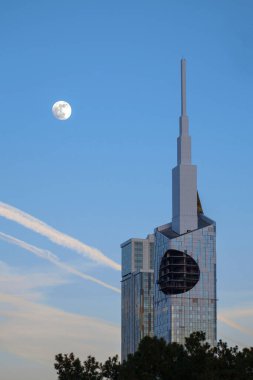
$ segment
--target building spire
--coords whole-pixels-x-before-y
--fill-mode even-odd
[[[185,59],[181,59],[181,116],[186,116],[186,61]]]
[[[180,134],[179,132],[177,151],[177,164],[191,164],[191,139],[189,135],[189,122],[188,117],[186,113],[186,60],[182,58],[181,63],[181,115],[179,120]]]
[[[172,229],[180,235],[189,231],[196,229],[198,224],[197,209],[197,171],[196,166],[192,165],[191,160],[191,138],[189,135],[189,123],[186,111],[186,60],[182,58],[181,63],[181,115],[179,119],[179,136],[177,140],[177,165],[173,170],[172,180],[173,184],[172,195],[172,208],[173,212],[172,223]]]

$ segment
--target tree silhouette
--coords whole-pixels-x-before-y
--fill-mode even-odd
[[[164,339],[155,337],[145,337],[140,343],[137,351],[133,354],[128,355],[128,358],[120,364],[117,355],[113,357],[109,357],[103,364],[96,361],[95,357],[89,356],[82,364],[79,358],[75,358],[74,354],[60,354],[56,355],[55,369],[57,370],[58,380],[165,380],[253,380],[253,348],[245,348],[240,352],[237,346],[229,347],[226,342],[220,340],[214,348],[206,341],[204,332],[195,332],[185,339],[185,345],[174,343],[167,344]]]

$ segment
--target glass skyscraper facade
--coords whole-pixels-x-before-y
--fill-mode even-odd
[[[122,347],[121,352],[122,360],[126,359],[128,354],[135,352],[141,339],[146,335],[153,336],[153,309],[154,279],[154,272],[153,268],[154,262],[154,235],[148,235],[147,239],[130,239],[121,245],[122,253],[122,270],[121,295],[122,299],[121,306],[121,314],[122,318],[121,325]]]
[[[217,323],[216,306],[217,302],[216,291],[216,223],[204,215],[197,189],[197,167],[191,163],[191,138],[189,134],[189,122],[186,110],[186,60],[181,60],[181,115],[179,119],[179,136],[177,140],[177,165],[172,171],[172,222],[156,228],[153,235],[148,235],[148,239],[131,239],[121,245],[122,249],[122,360],[127,359],[127,354],[135,352],[141,339],[146,335],[162,338],[169,342],[185,343],[185,338],[195,331],[205,331],[207,341],[213,346],[216,344],[216,327]]]
[[[171,228],[171,224],[159,227],[155,231],[155,242],[154,311],[154,334],[158,337],[162,337],[168,342],[177,342],[183,344],[185,343],[185,338],[195,331],[204,331],[207,339],[211,345],[216,345],[216,227],[215,222],[200,214],[198,219],[199,229],[182,235],[176,235]],[[168,252],[175,252],[173,251],[185,253],[185,257],[178,256],[173,254],[169,256],[167,265],[161,268],[161,263],[164,256]],[[199,270],[197,274],[189,258],[193,259]],[[184,287],[188,285],[192,286],[191,280],[197,283],[190,289],[185,291]],[[162,291],[164,285],[168,287],[169,293]]]

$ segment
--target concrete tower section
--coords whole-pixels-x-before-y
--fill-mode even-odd
[[[198,225],[197,210],[197,167],[191,163],[191,138],[189,135],[189,123],[186,111],[186,61],[182,59],[181,64],[181,115],[179,120],[180,134],[177,140],[177,165],[172,172],[172,214],[173,212],[172,221],[172,229],[179,234],[182,234],[197,229]]]
[[[182,91],[181,102],[180,135],[178,139],[178,156],[177,165],[172,171],[173,187],[173,212],[172,223],[155,228],[154,296],[154,335],[162,337],[168,342],[185,343],[185,338],[195,331],[205,331],[207,340],[214,346],[216,342],[216,326],[217,322],[216,311],[216,225],[214,221],[204,215],[197,192],[197,167],[191,164],[191,140],[189,134],[188,118],[186,114],[186,61],[181,60],[181,81]]]

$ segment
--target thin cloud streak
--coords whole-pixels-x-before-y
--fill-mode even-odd
[[[19,297],[4,293],[0,293],[0,316],[4,317],[0,320],[1,349],[32,361],[38,361],[46,364],[53,368],[54,355],[60,352],[74,352],[82,358],[90,354],[95,356],[100,360],[105,360],[108,356],[118,352],[120,344],[120,329],[117,325],[95,318],[67,312],[56,308],[41,304],[32,302],[22,297]]]
[[[117,288],[92,276],[83,273],[68,265],[60,261],[60,260],[56,255],[51,252],[47,250],[42,249],[27,243],[12,236],[6,234],[0,231],[0,239],[12,244],[16,245],[26,250],[43,259],[48,261],[70,273],[75,275],[81,278],[86,280],[91,281],[97,284],[114,291],[115,292],[120,293],[120,289]]]
[[[245,334],[253,336],[253,330],[249,328],[245,327],[238,323],[232,320],[226,316],[219,313],[218,318],[219,321],[224,323],[230,327],[235,329]]]
[[[50,287],[55,287],[66,284],[70,283],[69,278],[68,280],[60,268],[60,273],[53,268],[53,271],[47,271],[46,273],[34,271],[30,272],[25,271],[16,267],[11,267],[3,261],[0,261],[0,288],[2,293],[6,293],[20,296],[24,296],[28,299],[33,301],[44,300],[44,295],[42,289]]]
[[[114,269],[120,271],[122,267],[117,263],[103,254],[102,252],[95,248],[85,244],[82,242],[72,237],[57,230],[38,219],[20,210],[2,202],[0,202],[0,216],[13,221],[41,235],[46,237],[53,242],[59,245],[70,249],[86,257],[88,256],[91,260],[95,261],[98,263],[106,265]]]

